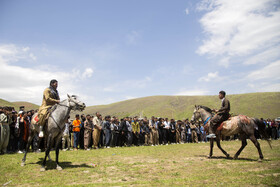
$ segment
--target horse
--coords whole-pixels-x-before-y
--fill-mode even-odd
[[[264,159],[258,140],[254,137],[254,132],[257,128],[260,134],[268,143],[271,149],[271,144],[267,134],[265,130],[265,124],[260,120],[256,118],[252,118],[242,115],[237,116],[231,117],[227,120],[221,123],[215,132],[216,136],[216,142],[219,149],[224,153],[227,158],[230,158],[230,155],[221,147],[220,140],[221,135],[225,136],[229,136],[239,134],[239,137],[242,142],[242,146],[236,153],[233,158],[237,159],[240,154],[247,144],[247,138],[248,136],[257,149],[259,154],[258,162]],[[212,110],[208,107],[198,105],[200,106],[195,106],[195,108],[191,119],[194,121],[201,118],[202,121],[207,132],[208,128],[209,130],[210,120],[212,116]],[[210,152],[208,158],[212,158],[214,142],[213,137],[210,140]]]
[[[47,123],[44,128],[47,146],[46,145],[45,157],[42,164],[40,171],[45,171],[46,169],[46,160],[48,156],[50,160],[49,154],[52,147],[55,141],[56,159],[56,169],[58,170],[62,170],[62,168],[59,164],[58,160],[59,154],[59,145],[61,141],[64,129],[65,129],[65,122],[69,115],[71,110],[77,110],[82,111],[84,110],[86,106],[84,102],[79,101],[77,96],[74,95],[70,96],[67,94],[68,98],[53,106],[50,113]],[[29,147],[34,136],[39,133],[39,126],[36,121],[35,118],[37,118],[38,114],[39,113],[35,113],[32,117],[31,123],[30,126],[30,132],[27,143],[24,156],[22,160],[21,166],[25,165],[26,158]]]

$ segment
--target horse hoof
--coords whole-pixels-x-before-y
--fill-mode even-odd
[[[226,158],[230,158],[230,155],[228,154],[226,154]]]
[[[264,160],[260,158],[259,157],[258,162],[262,162]]]
[[[46,171],[45,167],[41,167],[40,170],[42,172]]]
[[[25,166],[25,162],[23,162],[22,161],[21,166]]]
[[[62,167],[58,166],[55,168],[59,171],[63,170]]]
[[[208,159],[211,159],[212,157],[213,156],[208,156]]]

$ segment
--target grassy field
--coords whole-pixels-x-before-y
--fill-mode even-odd
[[[51,161],[47,161],[47,170],[44,172],[40,172],[40,165],[42,161],[43,153],[30,153],[27,158],[26,166],[22,167],[20,165],[23,154],[0,155],[0,185],[7,184],[7,186],[29,186],[33,185],[56,186],[76,185],[117,186],[135,185],[140,186],[181,185],[188,186],[267,186],[280,186],[280,141],[276,140],[272,142],[273,149],[270,149],[266,141],[260,141],[261,146],[265,158],[263,162],[257,162],[258,156],[257,150],[252,143],[248,141],[248,145],[241,154],[239,160],[226,159],[216,146],[214,148],[214,158],[210,159],[206,157],[209,152],[209,143],[168,145],[152,147],[130,147],[103,149],[86,151],[82,150],[74,151],[61,152],[60,157],[61,166],[64,168],[61,172],[55,169],[55,163]],[[240,146],[240,141],[223,141],[222,145],[232,157]],[[53,159],[54,157],[54,152],[50,152]],[[96,163],[96,167],[91,165]]]

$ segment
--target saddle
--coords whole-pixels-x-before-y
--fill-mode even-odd
[[[222,122],[217,126],[217,130],[220,131],[222,130],[225,123],[225,121],[230,120],[231,120],[231,115],[229,115],[229,117]]]

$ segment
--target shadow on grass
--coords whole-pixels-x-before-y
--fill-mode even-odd
[[[201,157],[206,158],[210,160],[212,159],[212,160],[216,159],[217,160],[221,159],[220,160],[226,159],[227,160],[237,160],[237,161],[239,160],[244,161],[257,162],[259,161],[255,159],[245,158],[241,158],[233,159],[233,157],[230,157],[228,158],[224,156],[213,156],[210,158],[207,157],[209,156],[201,155],[196,155],[196,157]],[[265,161],[269,161],[271,160],[265,159],[262,160]]]
[[[83,164],[77,165],[72,164],[72,162],[59,162],[59,164],[63,169],[74,168],[93,168],[93,167],[88,165],[84,163]],[[56,162],[52,160],[47,160],[46,167],[48,170],[55,169],[56,169]],[[34,164],[42,166],[43,160],[43,158],[38,158],[41,159],[37,162],[35,163],[31,163],[29,164]]]

